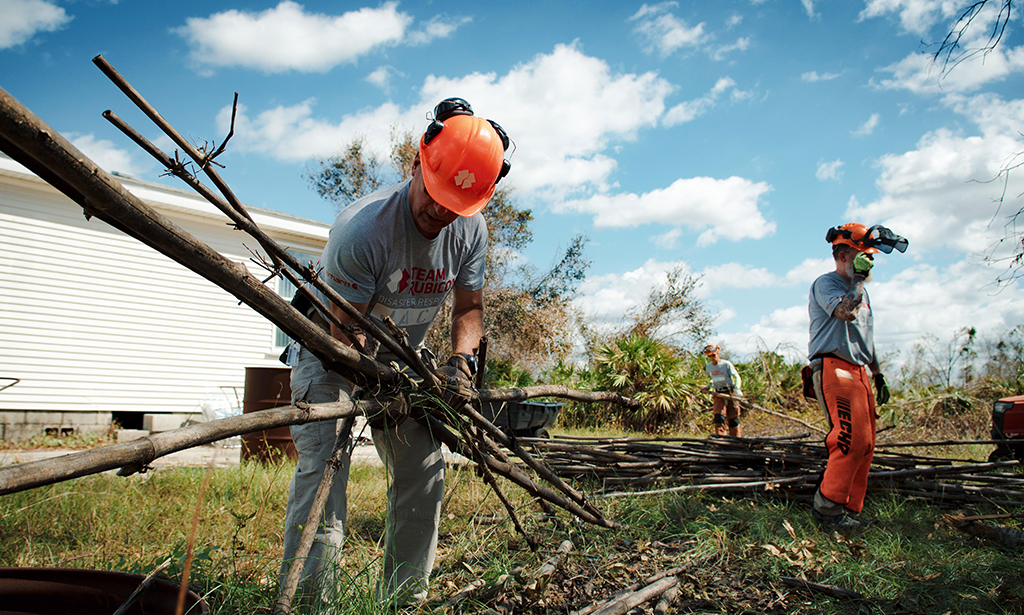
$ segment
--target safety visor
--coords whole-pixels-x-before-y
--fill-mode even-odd
[[[858,241],[854,240],[857,243],[869,248],[875,248],[884,253],[889,254],[894,249],[904,254],[908,247],[909,243],[907,239],[894,233],[889,229],[881,225],[874,225],[868,229],[867,233]]]

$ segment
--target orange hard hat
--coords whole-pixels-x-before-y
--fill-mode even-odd
[[[830,243],[834,246],[840,244],[847,245],[867,254],[874,254],[879,252],[879,249],[872,247],[867,247],[864,242],[869,229],[864,224],[855,222],[851,222],[840,226],[829,229],[826,236],[826,241]]]
[[[510,164],[503,158],[509,139],[498,125],[491,121],[474,116],[469,105],[460,99],[445,99],[435,111],[435,118],[420,140],[419,149],[423,180],[428,193],[433,200],[447,209],[461,216],[472,216],[482,210],[493,194],[497,182],[507,174]],[[451,101],[459,101],[455,108],[451,108]],[[450,107],[439,112],[446,103]]]

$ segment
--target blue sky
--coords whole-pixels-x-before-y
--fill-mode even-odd
[[[509,179],[521,204],[535,211],[534,242],[522,257],[543,268],[580,232],[589,236],[590,274],[577,303],[595,322],[616,322],[675,266],[704,277],[700,295],[719,316],[716,338],[737,358],[762,347],[807,351],[807,288],[815,277],[831,269],[826,228],[850,221],[885,224],[911,240],[909,253],[878,257],[872,285],[879,351],[905,353],[925,333],[948,339],[958,327],[974,326],[987,336],[1024,322],[1020,285],[999,289],[992,283],[1004,268],[986,265],[978,256],[1003,234],[1008,215],[1023,206],[1024,178],[1012,173],[1005,188],[1009,202],[996,209],[1005,184],[991,181],[1024,145],[1024,52],[1017,13],[998,49],[943,74],[930,55],[967,2],[928,0],[869,0],[858,2],[774,0],[644,3],[563,1],[499,3],[207,2],[201,4],[90,0],[0,0],[0,85],[105,168],[160,182],[159,169],[100,117],[109,108],[159,144],[169,144],[90,62],[100,53],[185,135],[218,143],[226,132],[232,94],[239,91],[240,115],[221,173],[244,202],[330,223],[336,212],[301,179],[307,165],[360,135],[384,153],[392,126],[421,131],[432,106],[444,96],[463,96],[482,115],[502,123],[516,144]],[[964,43],[978,47],[995,16],[982,13]]]

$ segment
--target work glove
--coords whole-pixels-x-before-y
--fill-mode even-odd
[[[455,409],[460,407],[471,399],[474,388],[471,381],[473,374],[472,366],[467,357],[472,355],[455,354],[446,363],[437,369],[437,373],[442,376],[441,399],[447,407]]]
[[[854,259],[853,264],[854,274],[866,277],[869,273],[873,266],[873,262],[864,252],[859,252]]]
[[[886,404],[890,398],[890,392],[882,373],[877,373],[872,376],[875,390],[876,406],[880,406]]]
[[[410,403],[408,398],[403,394],[398,394],[390,397],[379,398],[381,405],[380,409],[375,413],[366,415],[367,422],[373,429],[387,430],[396,428],[410,416]]]
[[[476,367],[477,357],[474,355],[459,353],[450,357],[444,366],[438,369],[443,372],[449,377],[460,377],[471,381],[476,371]]]

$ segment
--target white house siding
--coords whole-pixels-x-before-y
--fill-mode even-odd
[[[241,395],[246,366],[278,366],[273,324],[223,290],[138,241],[94,218],[86,222],[80,207],[37,178],[4,171],[0,165],[0,387],[14,377],[20,382],[0,392],[0,438],[22,438],[44,429],[106,429],[113,415],[140,425],[142,413],[199,413],[203,401],[225,402]],[[196,196],[124,180],[127,186],[175,223],[228,258],[248,265],[255,276],[265,277],[243,245],[255,247],[256,241],[225,224],[228,219]],[[326,240],[328,225],[263,211],[254,215],[280,245],[318,254]],[[0,159],[10,169],[13,162]]]

